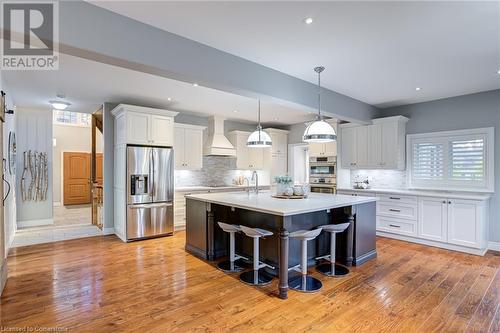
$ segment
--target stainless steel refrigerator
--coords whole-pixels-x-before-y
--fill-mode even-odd
[[[128,191],[127,200],[127,217],[126,236],[127,240],[132,240],[169,235],[173,234],[173,205],[174,183],[174,156],[172,148],[167,148],[136,146],[127,146],[127,187]]]

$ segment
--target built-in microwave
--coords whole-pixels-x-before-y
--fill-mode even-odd
[[[310,177],[336,177],[336,156],[330,156],[328,157],[311,157],[309,165],[309,173]]]

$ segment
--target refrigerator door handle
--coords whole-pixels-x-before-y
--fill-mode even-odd
[[[153,155],[153,151],[151,148],[150,154],[149,173],[149,190],[151,199],[154,203],[154,188],[153,190],[154,184],[154,168],[153,164],[154,162]]]
[[[157,208],[173,206],[173,204],[172,202],[168,202],[166,203],[147,204],[139,204],[129,205],[129,208],[132,209],[142,209]]]

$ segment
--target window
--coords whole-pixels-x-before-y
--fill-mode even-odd
[[[91,125],[91,115],[86,113],[80,113],[68,111],[53,110],[53,123],[60,125],[68,125],[88,127]]]
[[[409,135],[407,144],[408,158],[408,174],[410,187],[421,188],[465,190],[494,191],[494,165],[493,148],[494,132],[493,128],[484,128],[482,129],[466,130]]]

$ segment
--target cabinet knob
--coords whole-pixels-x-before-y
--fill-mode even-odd
[[[446,204],[446,201],[441,202],[444,204]]]
[[[448,204],[451,204],[453,202],[449,201],[448,200]]]

